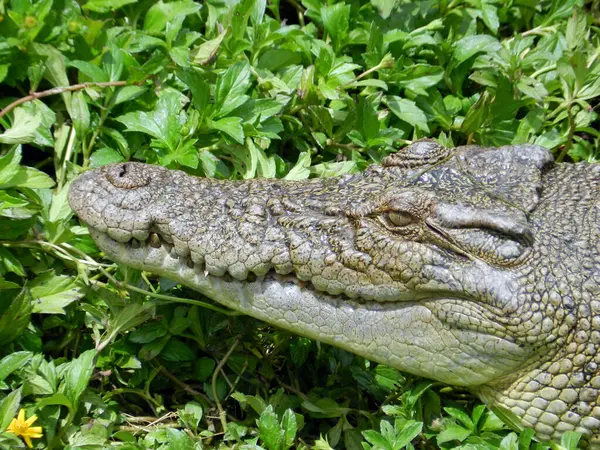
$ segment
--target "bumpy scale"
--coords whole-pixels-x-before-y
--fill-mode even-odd
[[[172,278],[229,307],[297,333],[329,343],[408,372],[468,388],[485,401],[508,408],[543,439],[557,439],[567,430],[583,432],[586,444],[600,449],[600,353],[600,219],[597,199],[600,164],[555,164],[547,150],[531,145],[485,148],[470,146],[447,149],[427,140],[417,142],[361,173],[333,178],[301,181],[263,180],[221,181],[191,177],[182,172],[133,162],[106,166],[83,174],[73,183],[69,195],[70,206],[89,227],[91,235],[109,258],[124,264]]]

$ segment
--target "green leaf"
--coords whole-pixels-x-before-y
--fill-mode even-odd
[[[350,21],[349,21],[351,6],[342,2],[331,5],[325,6],[321,9],[321,19],[325,29],[334,43],[334,48],[337,50],[341,49],[347,42],[349,26]]]
[[[479,53],[488,53],[497,51],[501,46],[497,39],[492,36],[486,35],[474,35],[472,36],[468,36],[459,40],[454,43],[452,56],[455,67]]]
[[[33,353],[26,351],[20,351],[9,354],[0,360],[0,381],[2,381],[8,377],[9,375],[22,367],[30,361],[33,355]]]
[[[111,100],[111,104],[115,106],[119,104],[128,102],[140,96],[146,92],[148,88],[141,86],[125,86],[117,89]]]
[[[378,118],[375,109],[372,104],[368,99],[361,97],[357,106],[356,113],[356,127],[361,133],[365,141],[368,141],[378,136],[380,127]]]
[[[124,161],[125,160],[121,153],[111,148],[104,147],[95,151],[90,157],[90,166],[93,168],[99,167],[105,165]]]
[[[3,265],[6,272],[12,272],[22,277],[26,275],[23,267],[19,260],[6,248],[0,247],[0,261]]]
[[[190,423],[192,426],[197,427],[202,419],[203,417],[203,410],[202,405],[195,401],[192,401],[185,404],[184,409],[179,411],[180,416],[184,415],[186,422]]]
[[[215,58],[218,51],[223,40],[227,34],[227,29],[224,29],[216,38],[206,41],[200,45],[191,50],[191,55],[192,63],[198,65],[202,66],[210,63]]]
[[[84,296],[87,289],[81,281],[74,277],[63,275],[58,276],[51,270],[40,275],[32,281],[27,284],[33,298],[33,312],[37,313],[52,314],[65,314],[64,307],[78,300]]]
[[[97,350],[87,350],[78,357],[70,362],[63,374],[63,380],[59,388],[61,392],[65,394],[73,406],[77,405],[81,396],[87,387],[95,366],[95,359],[97,354]]]
[[[4,184],[0,184],[0,189],[5,189],[9,187],[18,187],[36,189],[50,188],[54,186],[55,182],[52,178],[45,173],[31,167],[20,166],[15,175],[10,180],[10,181]]]
[[[279,447],[285,450],[294,447],[298,426],[296,416],[291,409],[287,409],[283,415],[281,422],[281,427],[283,431],[282,441],[282,445]]]
[[[244,132],[241,123],[241,119],[238,117],[227,117],[215,121],[209,120],[207,122],[207,127],[221,131],[231,137],[240,144],[244,144]]]
[[[69,62],[69,66],[76,67],[79,71],[87,76],[91,81],[96,82],[105,82],[109,81],[109,80],[104,70],[97,66],[86,61],[77,60]]]
[[[178,339],[172,337],[166,344],[162,350],[160,354],[161,358],[167,361],[177,362],[188,361],[192,361],[196,359],[196,354],[189,346]]]
[[[383,435],[378,432],[374,430],[367,430],[362,432],[362,434],[369,443],[373,445],[375,449],[380,450],[395,450],[393,446]]]
[[[490,406],[490,408],[497,417],[511,429],[515,431],[519,432],[523,431],[524,427],[520,420],[518,416],[507,408],[497,404],[495,404]]]
[[[581,438],[581,434],[576,432],[571,431],[567,431],[562,434],[561,439],[561,444],[564,449],[569,450],[574,450],[578,449],[578,445]]]
[[[17,146],[9,151],[5,155],[0,157],[0,186],[7,185],[18,172],[19,170],[19,163],[21,159],[21,147]]]
[[[143,344],[151,342],[155,340],[163,337],[167,335],[168,331],[166,322],[163,320],[159,322],[153,322],[145,325],[137,329],[133,332],[129,334],[128,340],[134,343]]]
[[[274,411],[272,405],[268,405],[266,409],[261,414],[257,422],[259,433],[259,437],[262,441],[265,447],[269,450],[279,450],[282,442],[284,432],[279,423],[278,418]]]
[[[83,10],[87,10],[102,13],[113,11],[122,7],[129,4],[137,3],[137,0],[91,0],[82,6]]]
[[[183,431],[172,428],[166,429],[167,440],[168,446],[166,447],[170,450],[196,450],[194,443],[190,437]]]
[[[396,6],[399,0],[371,0],[371,4],[377,8],[382,18],[387,19],[390,15],[392,11]]]
[[[429,129],[426,117],[422,110],[418,107],[414,101],[413,101],[396,96],[384,96],[384,102],[397,117],[407,123],[423,131],[428,133]]]
[[[467,413],[457,408],[447,407],[443,409],[451,416],[457,419],[465,426],[471,430],[475,430],[475,425]]]
[[[71,117],[72,117],[75,129],[79,137],[82,138],[86,135],[90,124],[90,113],[85,96],[82,91],[78,91],[73,94],[71,105]]]
[[[300,180],[308,178],[310,174],[311,157],[309,152],[302,152],[299,156],[297,162],[284,178],[284,179],[289,180]]]
[[[17,107],[14,111],[14,115],[11,128],[7,129],[4,133],[0,134],[0,143],[7,144],[19,144],[33,142],[35,137],[35,133],[42,121],[42,114],[37,114],[33,115],[32,112],[23,107]]]
[[[21,388],[18,388],[6,396],[0,403],[0,432],[5,431],[8,426],[14,417],[15,418],[19,409],[22,394],[21,393]]]
[[[161,0],[152,5],[146,14],[144,22],[144,30],[152,34],[157,34],[162,32],[166,28],[167,24],[172,21],[178,16],[186,16],[197,12],[202,6],[190,0],[176,1],[165,3]]]
[[[463,441],[472,434],[471,430],[455,425],[450,425],[438,434],[436,438],[438,445],[455,440],[461,442]]]
[[[492,33],[496,34],[498,30],[500,23],[499,25],[498,11],[496,6],[495,6],[487,0],[481,0],[481,6],[482,18],[485,25],[489,28]]]
[[[499,450],[519,450],[519,446],[517,434],[513,432],[505,436],[500,443]]]
[[[180,92],[170,89],[165,89],[161,94],[153,111],[148,112],[138,111],[133,112],[117,117],[116,120],[124,124],[128,131],[135,131],[148,134],[156,138],[166,148],[174,152],[181,137],[179,130],[182,124],[179,118],[179,113],[183,106],[185,99]]]
[[[5,309],[0,317],[0,347],[7,344],[20,336],[29,324],[30,320],[30,316],[32,309],[32,299],[28,290],[24,288],[10,302],[8,308]],[[4,297],[3,302],[8,301]]]
[[[410,444],[412,440],[418,436],[421,432],[423,428],[423,423],[412,420],[409,420],[404,423],[402,428],[398,431],[400,420],[401,419],[397,419],[395,424],[396,434],[397,434],[394,440],[394,447],[397,449],[403,448]]]
[[[250,83],[250,68],[247,62],[239,62],[229,67],[222,76],[217,79],[215,97],[214,113],[212,117],[217,118],[225,116],[238,107],[242,105],[250,98],[244,94],[248,88]]]
[[[194,361],[193,368],[194,379],[201,382],[207,380],[212,374],[214,370],[216,364],[213,358],[203,357]]]

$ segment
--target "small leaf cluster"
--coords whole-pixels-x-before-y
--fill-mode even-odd
[[[33,443],[38,449],[156,449],[249,448],[273,450],[296,448],[383,449],[417,448],[548,449],[505,410],[488,410],[462,390],[422,380],[223,309],[189,288],[107,261],[67,205],[70,182],[85,169],[134,159],[217,179],[279,178],[297,180],[358,172],[418,138],[432,137],[449,146],[467,144],[494,145],[533,143],[549,148],[559,160],[596,162],[600,157],[599,106],[600,90],[600,10],[597,0],[205,0],[144,1],[130,0],[10,0],[0,4],[0,120],[0,448],[24,448],[24,442],[4,430],[21,408],[37,416],[45,435]],[[577,449],[580,436],[568,433],[553,448]]]

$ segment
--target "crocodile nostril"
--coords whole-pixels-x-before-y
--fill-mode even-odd
[[[121,170],[118,175],[118,177],[124,177],[127,173],[127,164],[123,164],[121,168]]]
[[[150,176],[142,164],[130,163],[122,163],[106,166],[106,177],[111,184],[119,188],[128,189],[134,189],[148,185],[150,181]]]

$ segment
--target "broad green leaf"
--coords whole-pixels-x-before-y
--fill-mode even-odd
[[[498,9],[493,3],[488,0],[482,0],[481,5],[482,19],[486,26],[495,34],[497,33],[499,26]]]
[[[231,66],[218,78],[216,86],[214,112],[214,117],[219,118],[224,116],[243,104],[247,101],[249,97],[245,93],[249,86],[250,82],[250,69],[248,63],[240,62]]]
[[[421,109],[417,107],[416,102],[396,96],[384,96],[384,102],[398,118],[425,132],[429,132],[429,128],[427,122],[427,118]]]
[[[196,353],[188,345],[176,338],[171,338],[166,344],[162,350],[160,354],[161,358],[167,361],[177,362],[188,361],[192,361],[196,359]]]
[[[44,77],[55,87],[64,87],[70,85],[66,70],[65,56],[60,51],[51,45],[38,43],[37,43],[32,43],[30,47],[33,54],[37,55],[45,59],[45,66]],[[70,114],[71,102],[71,92],[64,92],[61,95]]]
[[[111,99],[111,104],[116,106],[116,105],[130,101],[140,96],[146,92],[147,88],[142,86],[125,86],[117,90]]]
[[[185,404],[183,411],[190,417],[195,421],[195,426],[198,426],[203,417],[203,410],[202,405],[195,401],[192,401]],[[181,410],[180,413],[181,415]]]
[[[166,430],[167,440],[168,446],[166,447],[170,450],[196,450],[197,448],[191,438],[183,431],[172,428],[167,428]]]
[[[500,48],[500,44],[497,39],[492,36],[486,35],[473,35],[461,39],[454,43],[452,56],[455,67],[477,54],[483,52],[487,53],[496,51]]]
[[[63,393],[58,392],[42,399],[36,403],[37,408],[40,409],[44,408],[46,406],[53,405],[57,405],[64,406],[70,409],[74,406],[71,400]]]
[[[87,350],[81,354],[78,358],[71,360],[63,374],[63,380],[60,386],[60,392],[64,393],[73,406],[77,405],[81,396],[87,387],[95,366],[95,359],[97,354],[97,350]]]
[[[287,409],[283,415],[281,422],[281,427],[283,431],[282,442],[281,448],[285,450],[293,447],[294,445],[298,427],[296,416],[291,409]]]
[[[514,432],[505,436],[500,443],[499,450],[519,450],[519,446],[518,437]]]
[[[194,361],[193,369],[194,379],[201,382],[205,381],[211,376],[214,370],[216,364],[213,358],[203,357]]]
[[[443,409],[451,416],[459,420],[463,425],[472,430],[476,427],[468,414],[457,408],[447,407]]]
[[[90,157],[90,165],[92,168],[99,167],[105,165],[124,161],[125,160],[121,154],[121,153],[111,148],[104,147],[95,151]]]
[[[36,189],[50,188],[54,186],[55,182],[52,178],[45,173],[31,167],[20,166],[14,176],[6,183],[0,185],[0,189],[5,189],[9,187],[18,187]]]
[[[226,117],[215,121],[209,120],[207,122],[207,127],[221,131],[231,137],[240,144],[244,144],[244,132],[241,123],[241,119],[238,117]]]
[[[394,440],[394,447],[398,449],[403,448],[410,444],[412,440],[418,436],[421,432],[423,428],[423,423],[412,420],[409,420],[404,423],[402,429],[398,430],[400,422],[400,419],[396,419],[395,426],[396,436]]]
[[[40,125],[42,121],[42,114],[34,114],[23,107],[17,107],[14,111],[14,116],[11,127],[0,134],[0,143],[7,144],[19,144],[33,142],[36,130]]]
[[[75,129],[79,137],[82,138],[86,135],[90,124],[90,113],[85,96],[82,91],[78,91],[73,94],[71,105],[71,117],[72,117]]]
[[[339,50],[347,43],[347,39],[349,27],[349,19],[351,6],[342,2],[331,5],[325,6],[321,9],[321,19],[325,29],[334,43],[334,47]]]
[[[17,146],[7,152],[4,156],[0,156],[0,186],[7,185],[10,181],[18,172],[20,167],[19,163],[21,159],[21,147]]]
[[[137,0],[90,0],[81,7],[86,10],[102,13],[113,11],[122,7],[129,4],[137,3]]]
[[[33,305],[33,312],[37,313],[52,314],[65,314],[64,308],[70,304],[82,298],[85,294],[86,288],[82,282],[77,278],[64,275],[56,276],[53,271],[49,271],[42,274],[26,285],[29,289],[34,300]]]
[[[167,148],[174,152],[181,136],[179,132],[180,128],[179,113],[182,109],[184,98],[180,93],[172,89],[167,89],[161,93],[154,110],[149,112],[137,111],[125,114],[116,118],[117,120],[125,125],[128,131],[135,131],[148,134],[156,138]]]
[[[439,433],[436,438],[438,445],[448,442],[453,441],[457,441],[461,442],[463,441],[472,434],[472,431],[457,425],[450,425]]]
[[[25,351],[19,351],[7,355],[0,360],[0,381],[2,381],[8,377],[9,375],[22,367],[30,361],[33,355],[31,352]]]
[[[568,431],[563,433],[561,437],[561,444],[564,449],[569,450],[574,450],[578,449],[578,445],[581,438],[581,434],[576,432]]]
[[[389,17],[393,9],[397,4],[399,0],[371,0],[371,4],[377,8],[381,16],[385,19]]]
[[[259,437],[265,447],[269,450],[280,450],[283,439],[284,432],[282,429],[272,405],[268,405],[266,409],[261,414],[257,422],[259,433]]]
[[[284,178],[284,179],[289,180],[299,180],[308,178],[310,174],[311,157],[309,152],[302,152],[299,156],[296,163]]]
[[[206,41],[200,45],[191,50],[192,63],[203,66],[212,62],[216,55],[223,40],[227,34],[227,29],[224,29],[216,38]]]
[[[0,316],[0,347],[7,344],[20,336],[29,324],[30,320],[30,316],[32,309],[32,297],[27,289],[23,288],[11,301],[4,297],[3,302],[10,301],[9,305]]]
[[[362,432],[362,434],[367,441],[374,446],[375,449],[380,450],[395,450],[391,442],[388,441],[383,435],[378,432],[374,430],[367,430]]]
[[[575,8],[581,8],[583,5],[583,0],[552,0],[552,4],[550,10],[546,15],[540,22],[540,25],[543,26],[552,25],[564,18],[571,16]]]
[[[144,21],[144,30],[152,34],[157,34],[165,30],[167,23],[171,22],[174,18],[181,15],[185,17],[198,11],[202,6],[190,0],[175,1],[167,3],[165,3],[161,0],[152,5],[146,14]]]
[[[168,330],[167,325],[164,320],[159,322],[153,322],[140,327],[131,333],[129,335],[128,340],[134,343],[143,344],[151,342],[159,338],[161,338],[168,334]]]
[[[26,275],[23,267],[20,261],[13,254],[13,253],[6,248],[0,246],[0,262],[4,267],[4,271],[8,272],[12,272],[22,277]]]
[[[380,127],[378,118],[375,110],[370,100],[366,98],[362,97],[359,100],[356,111],[356,127],[361,133],[365,140],[368,141],[378,136]]]
[[[496,404],[489,407],[497,417],[511,429],[515,431],[519,432],[523,431],[524,427],[517,415],[505,407]]]
[[[0,403],[0,432],[5,431],[10,423],[16,416],[19,409],[22,394],[21,393],[21,388],[18,388],[7,395]]]
[[[72,67],[76,67],[79,71],[87,76],[91,81],[96,82],[104,82],[109,81],[107,76],[103,69],[95,65],[90,63],[86,61],[77,60],[71,61],[68,65]]]

